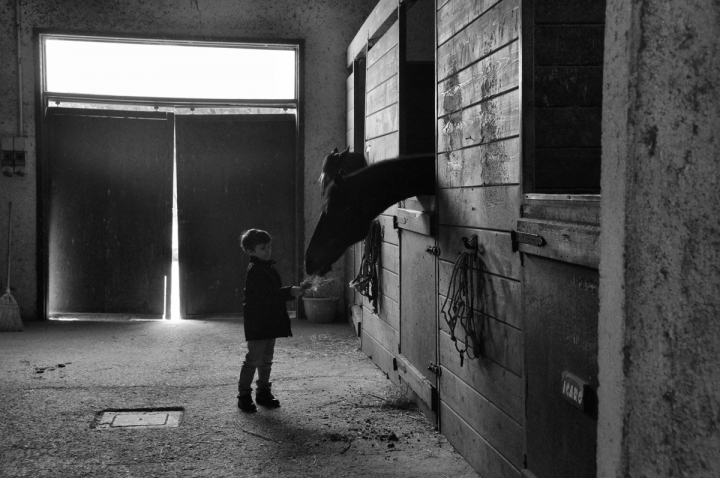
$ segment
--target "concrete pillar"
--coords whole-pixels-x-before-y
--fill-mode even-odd
[[[598,477],[720,477],[720,11],[720,2],[709,0],[607,0],[604,83],[599,343],[599,370]]]

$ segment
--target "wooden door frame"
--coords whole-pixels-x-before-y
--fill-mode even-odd
[[[282,39],[202,36],[162,36],[144,35],[136,33],[83,31],[45,28],[33,28],[35,122],[36,134],[36,249],[37,299],[38,321],[48,320],[49,278],[47,219],[50,196],[48,172],[48,128],[46,122],[47,105],[50,100],[86,103],[121,104],[147,106],[224,107],[265,107],[296,108],[296,117],[295,197],[296,201],[296,257],[303,257],[304,231],[304,168],[305,90],[304,86],[305,72],[305,39]],[[71,36],[87,38],[93,37],[118,40],[135,40],[150,43],[169,42],[226,43],[283,47],[296,51],[295,101],[264,100],[221,100],[136,97],[116,97],[100,95],[66,94],[50,94],[45,91],[44,40],[45,36]],[[301,264],[297,260],[295,278],[300,281],[303,275]]]

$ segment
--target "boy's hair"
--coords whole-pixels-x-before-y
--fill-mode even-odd
[[[242,249],[246,252],[253,251],[258,245],[271,243],[272,237],[266,231],[258,229],[250,229],[243,232],[239,238]]]

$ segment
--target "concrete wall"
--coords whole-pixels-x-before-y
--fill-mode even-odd
[[[720,476],[720,289],[720,46],[720,3],[696,0],[608,0],[607,16],[603,123],[600,348],[600,418],[598,432],[598,477],[715,477]]]
[[[23,82],[24,134],[35,136],[35,92],[33,28],[50,28],[83,32],[149,35],[197,36],[271,39],[275,38],[304,39],[306,47],[305,60],[305,237],[309,238],[319,215],[320,196],[316,184],[322,157],[334,147],[345,147],[345,79],[347,75],[344,64],[346,50],[355,33],[375,5],[375,0],[336,1],[332,0],[278,0],[270,2],[247,0],[121,0],[105,1],[21,0],[22,24],[21,29]],[[36,245],[37,181],[35,156],[30,154],[26,177],[0,177],[0,270],[4,289],[6,262],[7,203],[11,199],[14,203],[13,292],[25,319],[34,319],[37,314],[37,276]],[[0,0],[0,137],[18,136],[18,99],[15,15],[15,0]],[[342,261],[335,265],[334,275],[342,275]],[[336,293],[341,294],[341,281],[335,281]]]

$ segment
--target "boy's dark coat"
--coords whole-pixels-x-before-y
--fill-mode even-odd
[[[252,255],[247,271],[244,299],[243,303],[245,340],[259,340],[292,336],[290,320],[286,308],[286,302],[294,299],[290,292],[291,286],[282,287],[280,275],[273,266],[275,260],[264,261]]]

